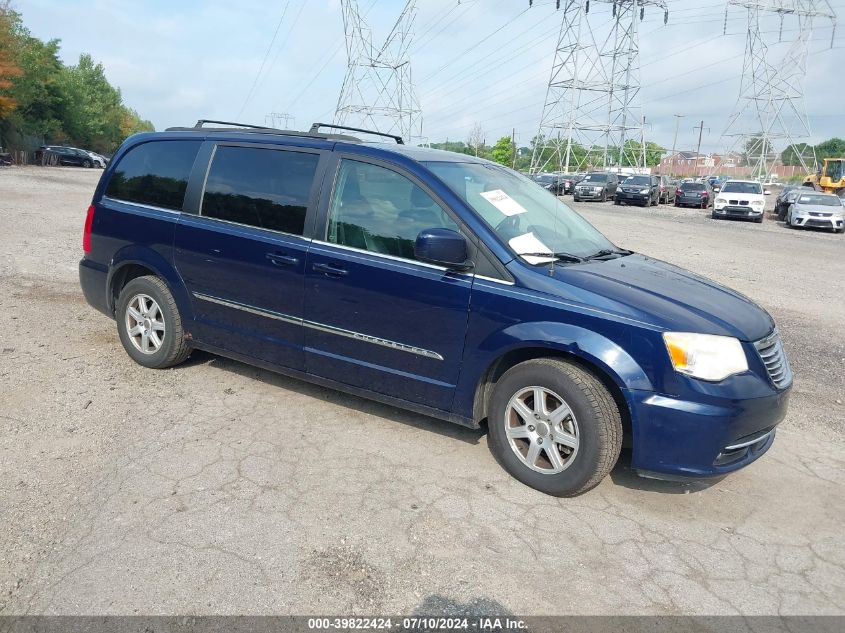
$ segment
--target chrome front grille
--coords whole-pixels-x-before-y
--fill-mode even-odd
[[[754,345],[762,361],[773,384],[778,388],[784,388],[790,385],[793,377],[792,372],[785,354],[781,339],[776,329],[770,335],[754,343]]]

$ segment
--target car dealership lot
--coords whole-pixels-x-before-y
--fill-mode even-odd
[[[845,242],[840,235],[787,230],[768,216],[763,224],[709,219],[710,211],[579,202],[575,207],[620,245],[670,261],[730,285],[768,308],[778,323],[796,375],[790,412],[771,451],[754,465],[717,483],[682,484],[641,480],[622,464],[596,490],[576,499],[551,499],[512,480],[492,459],[483,434],[201,353],[171,371],[146,371],[125,356],[112,322],[84,304],[76,277],[84,215],[99,171],[31,168],[0,171],[0,315],[0,381],[4,406],[0,416],[0,613],[400,613],[469,610],[535,614],[562,613],[845,613],[845,550],[841,541],[845,476],[845,309]]]

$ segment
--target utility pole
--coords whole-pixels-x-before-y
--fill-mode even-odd
[[[704,126],[704,121],[702,120],[699,126],[694,127],[693,130],[699,129],[699,135],[697,148],[696,155],[696,175],[700,176],[700,150],[701,145]],[[705,128],[708,129],[708,133],[710,132],[710,128]]]
[[[642,160],[643,172],[647,168],[646,153],[645,132],[646,118],[643,114],[642,118],[641,133],[641,140]]]
[[[511,140],[512,148],[512,169],[515,169],[515,165],[517,153],[517,149],[515,139],[515,128],[512,128],[512,136]]]
[[[680,120],[685,115],[674,114],[676,121],[675,130],[672,149],[670,163],[670,177],[674,175],[674,171],[676,150],[676,146],[678,133]]]

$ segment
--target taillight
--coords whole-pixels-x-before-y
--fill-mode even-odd
[[[681,189],[677,189],[676,192],[676,196],[683,196],[684,194],[682,190]]]
[[[84,228],[82,246],[84,253],[90,253],[91,249],[91,233],[95,209],[93,204],[88,207]]]
[[[698,194],[702,197],[706,197],[708,195],[706,191],[702,191]]]

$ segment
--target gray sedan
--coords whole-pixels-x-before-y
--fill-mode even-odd
[[[835,232],[845,232],[845,208],[841,199],[837,195],[814,192],[802,192],[789,207],[786,216],[786,226],[793,228],[803,228],[810,227],[831,229]]]

